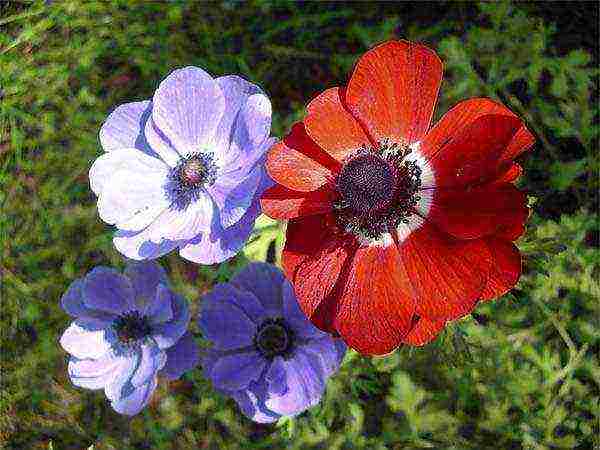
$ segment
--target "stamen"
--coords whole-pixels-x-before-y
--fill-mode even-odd
[[[146,317],[141,315],[138,311],[131,311],[119,316],[113,323],[113,328],[114,328],[118,338],[121,343],[129,346],[138,342],[151,334],[151,326]]]
[[[171,201],[173,207],[180,210],[185,209],[190,203],[198,198],[203,188],[211,185],[215,182],[217,173],[217,166],[215,165],[213,155],[208,153],[196,153],[188,156],[182,159],[176,167],[172,169],[165,187],[165,192],[167,196]]]
[[[420,198],[417,193],[421,184],[421,169],[415,161],[405,160],[411,149],[407,146],[385,140],[381,144],[377,153],[368,148],[361,148],[345,162],[337,180],[337,188],[340,198],[333,206],[338,224],[343,230],[363,238],[378,240],[384,234],[395,228],[401,223],[408,223]]]
[[[265,357],[270,358],[277,356],[284,356],[291,350],[293,343],[293,333],[281,318],[275,319],[266,319],[260,326],[254,338],[254,343],[256,347]]]

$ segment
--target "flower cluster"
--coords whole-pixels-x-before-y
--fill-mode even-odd
[[[114,246],[131,261],[123,273],[100,266],[72,284],[62,298],[63,309],[74,318],[59,342],[71,356],[67,371],[75,386],[103,390],[116,412],[133,416],[148,404],[160,378],[176,379],[199,363],[216,390],[234,399],[243,413],[254,421],[266,423],[298,414],[320,402],[328,378],[338,370],[348,346],[365,355],[383,355],[403,344],[420,346],[434,339],[447,323],[471,312],[478,302],[498,298],[513,287],[521,275],[521,255],[513,242],[522,235],[529,213],[525,195],[513,185],[523,170],[514,159],[534,144],[534,137],[511,111],[493,100],[478,98],[461,102],[430,127],[442,75],[442,62],[428,47],[404,41],[390,41],[368,51],[358,62],[347,86],[327,90],[308,103],[307,114],[279,144],[270,136],[271,103],[261,88],[235,75],[214,78],[198,67],[177,69],[161,82],[151,100],[124,104],[110,114],[99,132],[104,152],[92,165],[89,176],[101,220],[116,227]],[[177,249],[182,257],[199,264],[221,263],[241,251],[262,209],[268,216],[288,221],[282,261],[285,274],[267,263],[250,263],[227,283],[217,285],[201,299],[198,328],[210,346],[201,353],[189,328],[190,316],[187,301],[172,290],[164,270],[153,260]]]

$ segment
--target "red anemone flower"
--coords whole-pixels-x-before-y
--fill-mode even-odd
[[[534,137],[508,108],[489,99],[477,98],[459,103],[429,129],[442,77],[442,62],[429,47],[405,41],[389,41],[367,52],[358,62],[347,86],[328,89],[311,101],[303,121],[294,125],[289,135],[269,150],[267,170],[277,184],[265,193],[261,201],[264,213],[276,219],[289,219],[283,262],[287,277],[292,280],[303,311],[318,328],[340,335],[349,346],[364,354],[383,355],[403,344],[422,345],[434,339],[447,322],[470,313],[478,302],[496,298],[514,287],[521,273],[521,256],[513,241],[523,234],[528,212],[525,195],[512,184],[523,170],[513,159],[534,144]]]

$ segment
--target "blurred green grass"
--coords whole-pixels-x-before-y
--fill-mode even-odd
[[[600,445],[600,326],[598,183],[598,5],[594,2],[564,3],[290,2],[68,1],[0,3],[0,226],[2,239],[0,447],[10,449],[234,449],[239,448],[402,449],[587,449]],[[527,235],[518,243],[527,257],[525,274],[515,291],[494,303],[483,305],[424,349],[403,349],[386,358],[368,359],[349,354],[339,375],[330,381],[324,402],[298,418],[270,426],[255,425],[242,417],[231,401],[214,393],[197,370],[171,385],[161,384],[149,409],[131,420],[117,415],[106,405],[102,394],[73,388],[66,377],[66,356],[56,343],[69,318],[59,309],[59,298],[70,282],[98,264],[124,265],[111,243],[111,229],[99,221],[86,173],[101,150],[96,136],[101,123],[115,105],[149,97],[161,79],[177,66],[199,65],[215,75],[239,73],[262,86],[273,97],[275,134],[281,136],[303,113],[303,106],[322,89],[345,83],[355,59],[369,47],[391,37],[419,40],[438,50],[446,66],[436,118],[456,102],[476,95],[497,98],[523,117],[538,139],[535,149],[522,159],[526,174],[519,184],[536,199]],[[216,282],[226,280],[250,258],[265,258],[274,242],[281,244],[281,231],[266,220],[246,253],[219,267],[198,267],[172,255],[161,259],[179,290],[197,310],[198,297]]]

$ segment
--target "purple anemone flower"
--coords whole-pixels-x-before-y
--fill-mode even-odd
[[[259,199],[263,191],[272,183],[264,169],[264,154],[276,141],[269,137],[271,122],[271,103],[259,87],[237,76],[212,77],[200,68],[188,67],[172,72],[159,86],[151,100],[124,104],[112,112],[102,126],[99,137],[105,153],[94,162],[89,173],[91,188],[98,197],[99,218],[118,229],[113,240],[115,246],[124,255],[134,260],[155,259],[179,247],[180,256],[197,263],[210,264],[221,262],[235,255],[246,241],[260,212]]]
[[[322,396],[327,378],[337,371],[346,351],[345,344],[314,327],[300,309],[291,284],[276,267],[263,263],[252,263],[245,268],[229,283],[216,285],[214,290],[203,298],[199,325],[206,338],[212,342],[212,346],[202,359],[205,376],[211,380],[215,388],[235,399],[243,413],[254,421],[264,423],[273,422],[283,416],[294,416],[317,404]]]
[[[198,349],[187,329],[190,315],[186,301],[170,290],[165,272],[159,265],[153,262],[135,262],[128,265],[123,274],[111,268],[99,266],[95,268],[84,277],[73,282],[63,296],[61,302],[63,309],[75,319],[62,335],[60,342],[63,348],[71,355],[68,365],[68,373],[74,385],[89,389],[103,389],[114,410],[122,414],[135,415],[147,405],[157,385],[157,374],[173,381],[198,364],[199,355]]]

